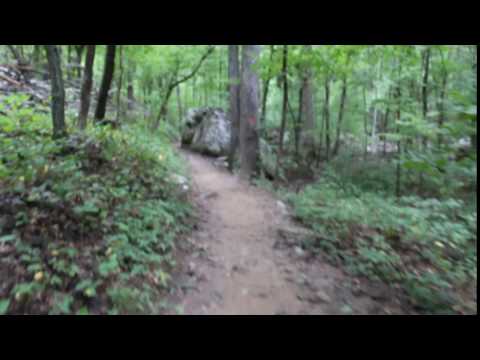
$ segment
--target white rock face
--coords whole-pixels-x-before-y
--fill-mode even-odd
[[[212,108],[202,108],[198,109],[190,109],[184,122],[185,127],[182,136],[182,145],[188,146],[193,150],[205,154],[215,156],[222,156],[227,155],[230,147],[231,129],[231,123],[227,118],[223,110]]]

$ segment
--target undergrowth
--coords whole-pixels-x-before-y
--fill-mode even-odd
[[[177,178],[185,171],[169,140],[169,130],[164,127],[155,132],[137,125],[125,126],[118,130],[100,126],[90,128],[84,133],[73,133],[66,139],[52,141],[49,116],[21,107],[22,100],[13,99],[6,110],[7,116],[0,116],[0,314],[90,314],[153,313],[159,311],[156,296],[169,285],[169,271],[175,263],[172,253],[176,240],[189,230],[188,219],[191,211]]]
[[[315,231],[317,237],[303,245],[310,250],[326,252],[332,261],[345,265],[351,273],[386,282],[392,285],[397,284],[408,294],[413,305],[423,311],[431,313],[476,313],[476,299],[474,294],[477,274],[477,257],[476,253],[477,225],[476,203],[466,202],[457,198],[421,198],[417,196],[405,196],[398,199],[383,192],[369,191],[362,187],[361,179],[356,178],[358,186],[348,181],[342,181],[338,175],[327,169],[319,182],[309,186],[298,194],[289,193],[285,196],[293,206],[297,218]],[[372,178],[368,177],[368,187],[372,187]]]

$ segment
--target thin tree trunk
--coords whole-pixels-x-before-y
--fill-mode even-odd
[[[132,111],[134,108],[135,99],[134,92],[133,81],[131,72],[129,72],[128,75],[128,84],[127,91],[128,107],[127,107],[129,111]]]
[[[75,46],[75,50],[77,57],[76,61],[77,71],[77,77],[80,79],[82,76],[82,69],[81,62],[82,64],[83,53],[85,49],[85,45],[77,45]]]
[[[369,137],[368,128],[368,119],[370,112],[368,108],[367,98],[365,86],[363,89],[363,96],[365,112],[364,119],[364,132],[365,136],[364,145],[364,161],[367,157],[368,149],[368,135]]]
[[[183,117],[182,102],[181,95],[181,91],[180,86],[177,86],[176,91],[177,100],[178,112],[179,121],[181,121]]]
[[[60,57],[57,45],[46,45],[47,56],[51,80],[52,106],[53,135],[55,139],[66,135],[65,118],[65,92],[62,74]]]
[[[427,48],[423,56],[423,67],[424,69],[422,87],[422,100],[423,120],[427,123],[428,105],[428,85],[429,79],[430,57],[430,52],[431,54],[430,48]],[[424,181],[423,172],[420,172],[419,181],[419,186],[422,190]],[[424,135],[422,138],[422,143],[424,151],[427,149],[427,139]]]
[[[272,63],[275,50],[275,45],[271,45],[270,48],[270,61],[268,69],[267,77],[264,82],[263,87],[262,104],[262,108],[260,122],[262,129],[266,128],[265,127],[267,112],[267,105],[270,85],[272,74],[271,76],[272,69],[271,65]]]
[[[288,88],[288,45],[284,45],[283,52],[282,68],[283,86],[283,98],[282,115],[279,142],[277,158],[277,164],[276,168],[275,181],[278,183],[280,179],[279,177],[280,173],[281,162],[283,155],[284,139],[284,135],[286,126],[288,106],[288,95],[289,97]]]
[[[121,112],[121,93],[123,82],[123,48],[121,44],[119,47],[119,74],[117,92],[117,98],[116,100],[117,104],[116,123],[118,124],[120,120]]]
[[[331,145],[330,132],[330,80],[328,76],[327,77],[325,81],[325,104],[324,108],[325,116],[325,138],[326,142],[325,147],[325,158],[327,162],[329,161],[330,157],[330,149]]]
[[[230,171],[233,173],[235,157],[239,144],[240,122],[240,75],[239,52],[239,45],[229,45],[228,51],[229,63],[229,90],[230,96],[229,113],[229,117],[231,124],[231,141],[228,162]]]
[[[440,130],[442,129],[445,122],[445,98],[448,76],[447,70],[443,70],[442,77],[442,79],[440,91],[440,98],[437,106],[438,108],[439,113],[438,124]],[[443,137],[440,133],[438,136],[438,142],[441,147],[443,144]]]
[[[67,45],[67,68],[66,66],[67,72],[67,79],[70,81],[72,78],[72,60],[71,51],[72,45]]]
[[[301,129],[303,120],[305,116],[304,109],[303,99],[304,97],[304,86],[302,85],[299,90],[299,100],[298,115],[294,125],[295,143],[295,159],[299,160],[300,148],[300,144],[302,141],[302,133]]]
[[[108,45],[105,58],[105,62],[103,74],[102,81],[98,97],[97,106],[95,113],[95,121],[100,122],[104,120],[105,116],[108,97],[114,73],[115,65],[115,61],[116,45]]]
[[[82,87],[81,91],[80,106],[79,116],[78,121],[78,125],[80,129],[84,129],[87,125],[87,121],[90,105],[91,93],[93,81],[93,68],[95,57],[96,45],[87,45],[87,52],[85,62],[85,68]]]
[[[340,105],[339,113],[338,117],[336,138],[334,147],[333,152],[333,156],[337,156],[339,150],[340,142],[341,129],[343,121],[344,115],[345,106],[347,95],[347,79],[345,75],[342,80],[342,87]]]
[[[398,149],[397,150],[396,178],[395,191],[397,199],[401,196],[401,178],[402,174],[401,169],[401,164],[400,164],[402,152],[402,145],[401,140],[399,137],[397,144]],[[400,82],[402,69],[401,64],[401,59],[398,68],[399,74],[398,79],[397,90],[396,88],[397,96],[397,111],[396,117],[397,119],[396,130],[398,137],[400,134],[400,126],[399,124],[401,120],[401,95],[402,97],[401,88],[401,84]]]
[[[260,52],[260,45],[243,45],[242,52],[242,77],[240,98],[241,102],[240,112],[241,116],[240,127],[240,142],[241,164],[240,175],[244,178],[250,178],[256,174],[258,170],[259,156],[259,140],[258,131],[259,105],[259,98],[258,94],[259,86],[259,77],[255,70],[253,69],[258,59]]]

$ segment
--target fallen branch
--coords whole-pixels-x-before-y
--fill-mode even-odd
[[[23,84],[7,76],[0,73],[0,79],[1,79],[18,87],[22,87],[23,85]]]

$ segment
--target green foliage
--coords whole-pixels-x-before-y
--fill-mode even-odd
[[[191,209],[173,175],[185,173],[183,165],[170,142],[172,132],[166,125],[154,132],[140,124],[125,126],[119,131],[104,127],[89,127],[85,133],[72,133],[69,138],[53,141],[50,135],[48,117],[30,110],[21,114],[31,116],[27,122],[19,124],[18,106],[13,108],[1,120],[0,138],[2,166],[0,199],[14,197],[19,205],[6,215],[13,219],[15,231],[5,232],[0,226],[0,243],[14,246],[15,252],[8,258],[17,264],[18,277],[9,279],[12,284],[10,292],[0,294],[4,311],[10,313],[47,313],[58,314],[124,312],[139,304],[135,311],[155,311],[149,301],[159,289],[167,286],[169,277],[167,267],[174,264],[171,253],[179,236],[189,230],[187,222]],[[94,298],[103,302],[101,310],[90,307]]]
[[[462,300],[455,295],[455,291],[476,282],[477,271],[476,260],[476,210],[461,200],[452,198],[443,200],[431,199],[423,199],[413,196],[397,199],[358,189],[353,185],[346,187],[332,181],[332,177],[327,177],[317,184],[308,187],[298,195],[289,194],[288,198],[294,206],[296,216],[318,233],[318,240],[308,246],[326,251],[333,261],[344,262],[352,273],[387,282],[401,284],[411,297],[415,305],[429,311],[438,312],[446,312],[453,311],[451,306],[461,304]]]

